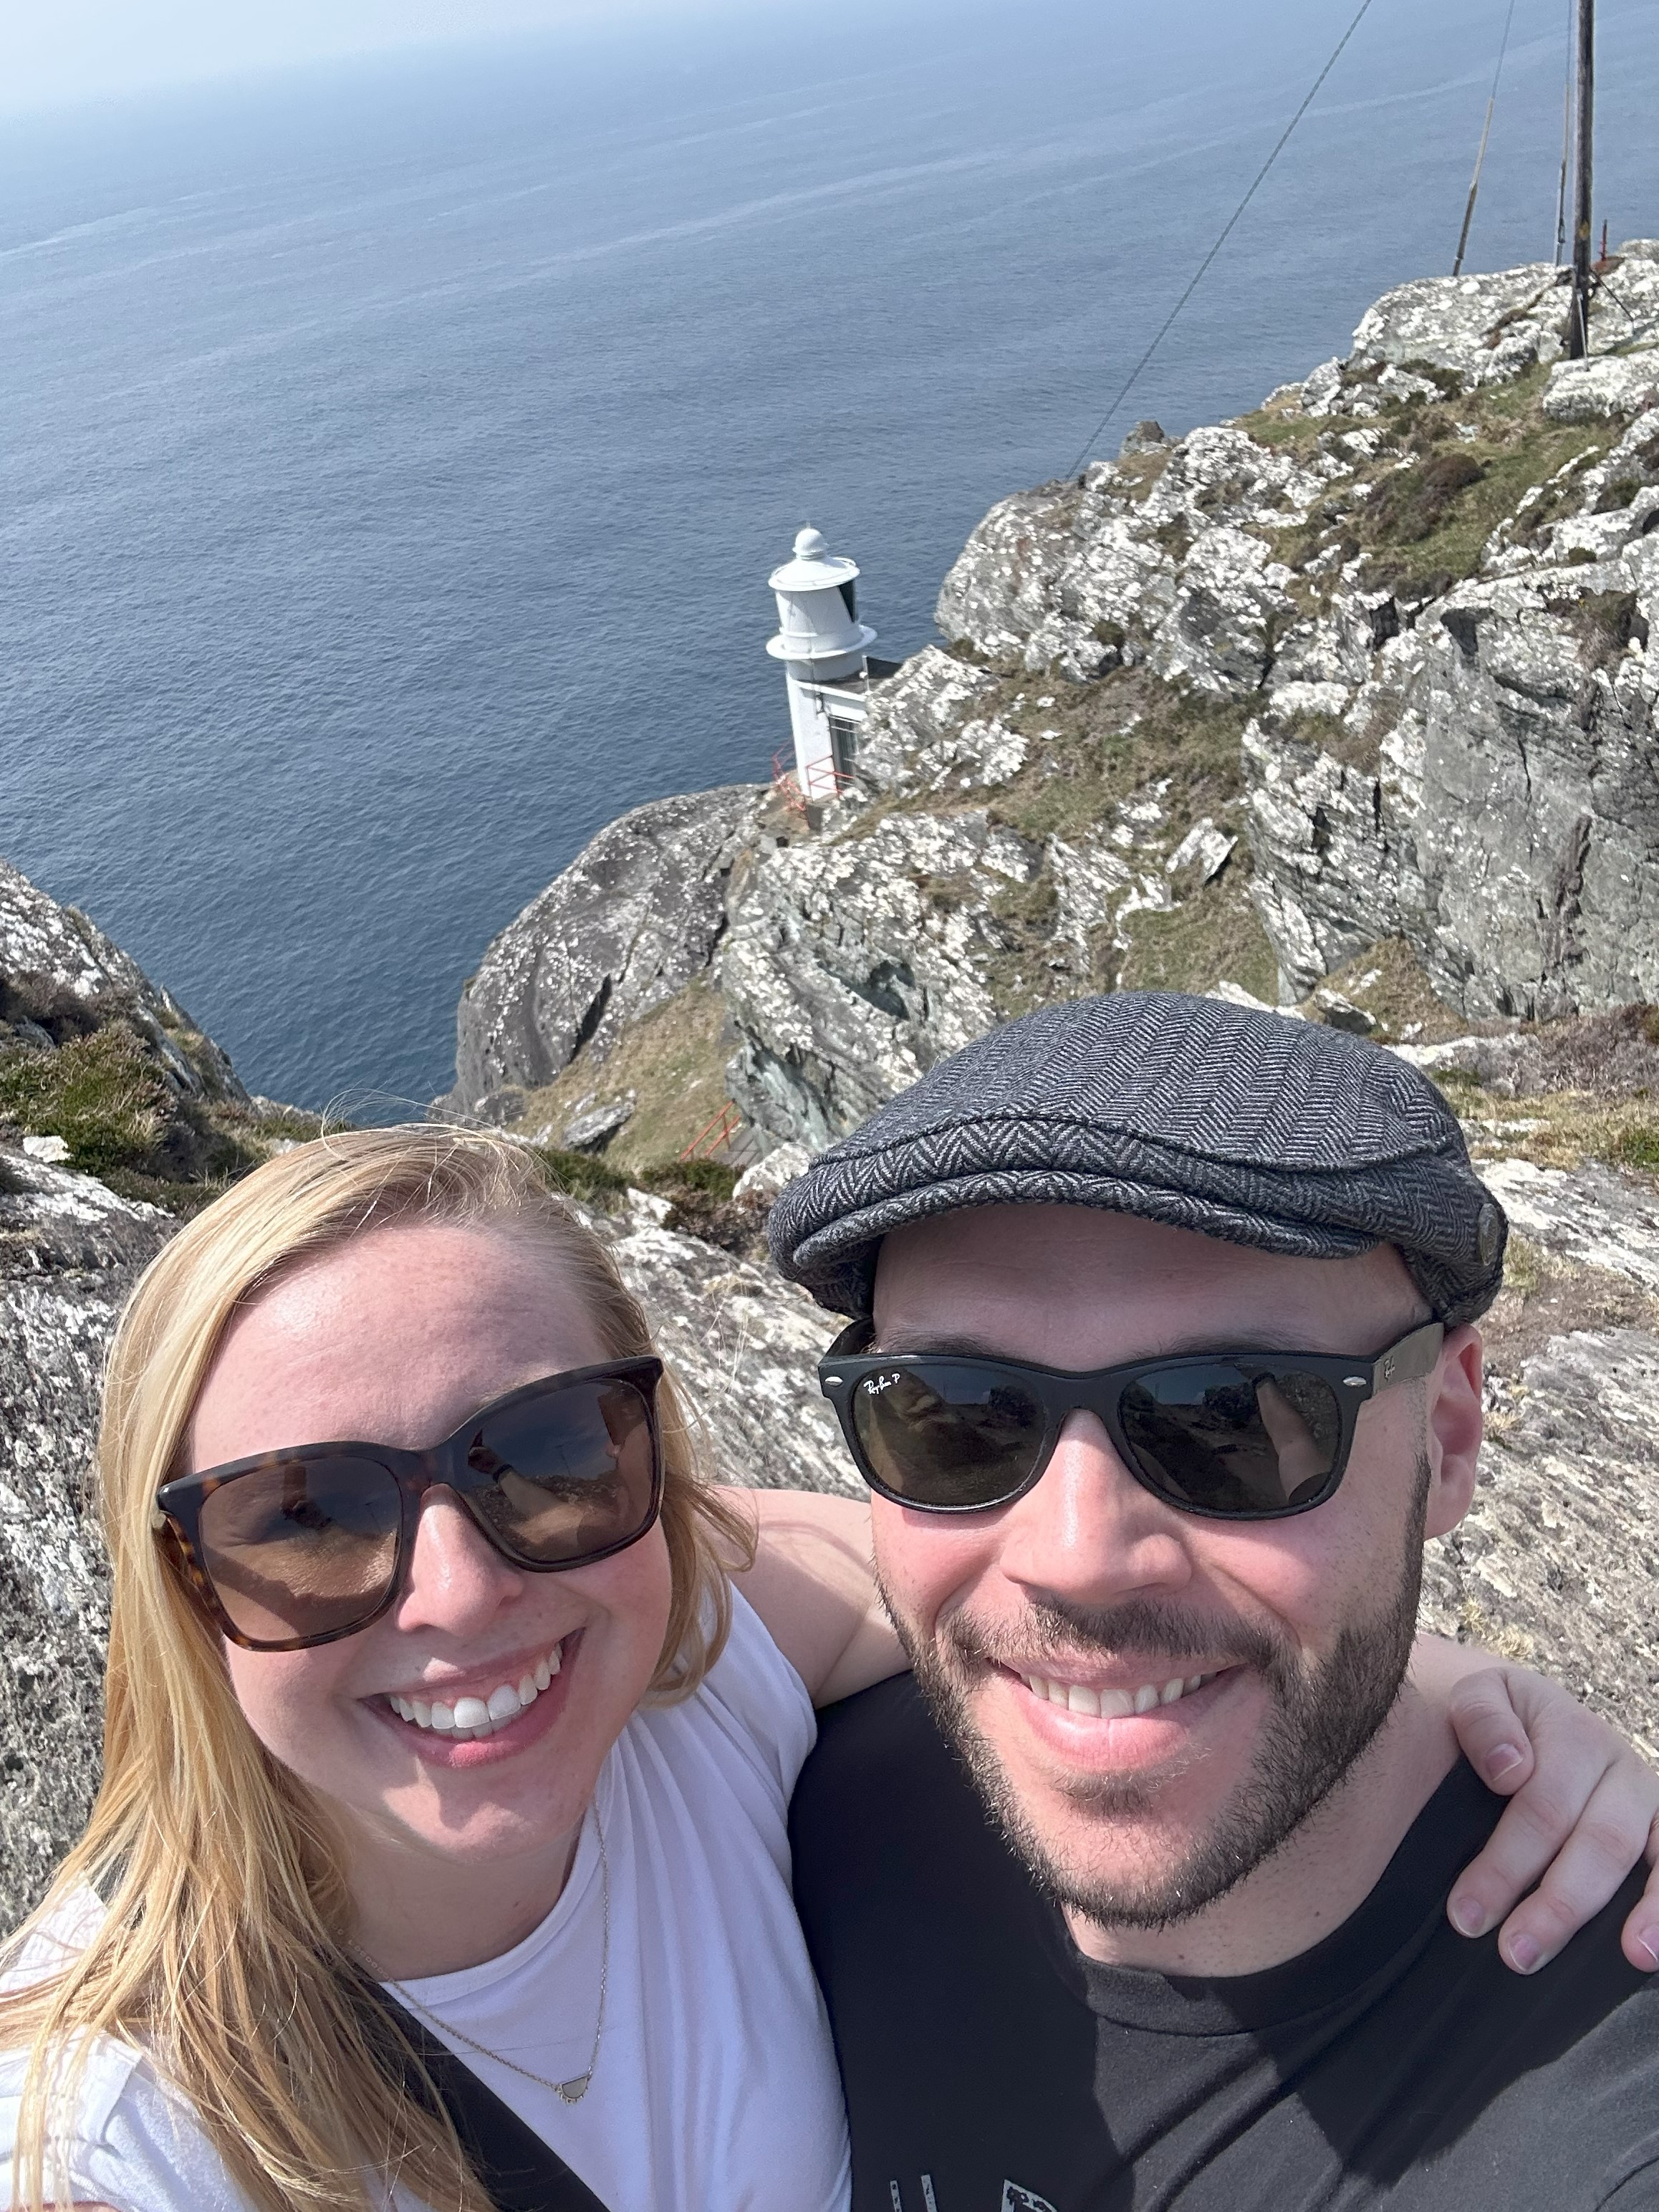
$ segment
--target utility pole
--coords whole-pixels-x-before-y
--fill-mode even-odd
[[[1594,0],[1578,0],[1577,18],[1576,172],[1571,296],[1567,337],[1567,357],[1583,359],[1589,352],[1589,319],[1591,283],[1593,105],[1594,101]]]

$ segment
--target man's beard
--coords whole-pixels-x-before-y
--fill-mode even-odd
[[[1159,1661],[1206,1660],[1223,1650],[1261,1674],[1271,1706],[1249,1773],[1201,1832],[1167,1866],[1122,1875],[1069,1869],[1057,1863],[1022,1803],[994,1747],[970,1718],[970,1693],[1000,1657],[993,1644],[962,1622],[943,1624],[936,1642],[923,1644],[889,1603],[889,1609],[937,1724],[957,1749],[1007,1839],[1038,1883],[1059,1904],[1100,1926],[1157,1929],[1194,1916],[1231,1889],[1281,1847],[1338,1786],[1389,1717],[1406,1674],[1415,1635],[1430,1467],[1422,1460],[1399,1574],[1389,1598],[1371,1619],[1343,1626],[1328,1656],[1310,1666],[1288,1638],[1244,1620],[1138,1599],[1103,1610],[1033,1603],[1023,1620],[1017,1656],[1027,1665],[1061,1652],[1073,1662],[1093,1651],[1117,1661],[1141,1650]],[[1080,1778],[1061,1788],[1075,1804],[1110,1817],[1156,1815],[1159,1784],[1128,1776]]]

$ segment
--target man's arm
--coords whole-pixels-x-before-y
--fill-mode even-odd
[[[1450,1721],[1464,1754],[1493,1790],[1511,1799],[1486,1846],[1455,1885],[1448,1911],[1461,1932],[1477,1936],[1501,1922],[1500,1954],[1516,1972],[1532,1972],[1553,1958],[1573,1933],[1602,1909],[1644,1855],[1656,1871],[1624,1928],[1624,1954],[1641,1972],[1659,1968],[1659,1778],[1615,1730],[1546,1678],[1476,1648],[1419,1636],[1411,1669],[1415,1687]],[[721,1494],[757,1526],[756,1565],[734,1578],[820,1707],[901,1672],[908,1662],[877,1595],[867,1503],[805,1492],[726,1489]]]

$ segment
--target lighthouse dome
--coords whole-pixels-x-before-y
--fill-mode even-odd
[[[793,542],[793,553],[795,560],[805,562],[818,562],[829,556],[829,544],[822,532],[808,525],[798,532]]]

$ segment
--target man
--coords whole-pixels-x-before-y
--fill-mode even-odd
[[[854,2135],[855,2212],[1293,2212],[1393,2203],[1428,2212],[1659,2208],[1659,1992],[1620,1954],[1619,1926],[1633,1881],[1544,1975],[1526,1980],[1447,1924],[1446,1895],[1501,1810],[1407,1680],[1425,1539],[1451,1530],[1470,1504],[1481,1431],[1480,1315],[1500,1286],[1504,1225],[1437,1091],[1395,1057],[1339,1032],[1193,998],[1136,993],[1043,1010],[966,1048],[817,1160],[774,1209],[773,1248],[784,1269],[855,1322],[820,1370],[873,1498],[877,1570],[915,1670],[830,1712],[794,1800],[797,1895],[836,2030]]]

